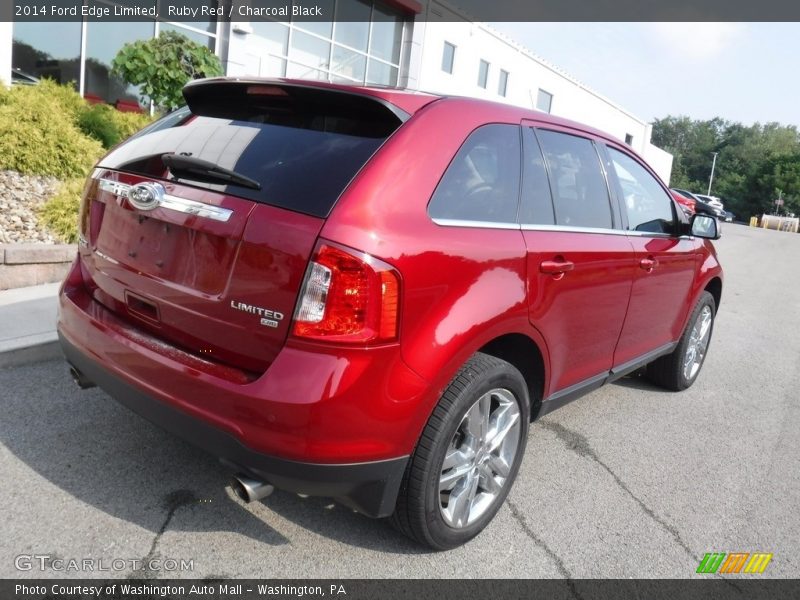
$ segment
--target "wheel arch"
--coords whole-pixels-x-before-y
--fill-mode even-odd
[[[713,296],[715,303],[715,311],[718,311],[721,302],[722,286],[722,281],[720,277],[716,276],[711,278],[705,286],[704,290],[709,292]]]
[[[525,380],[529,393],[531,418],[536,415],[544,394],[546,370],[544,356],[538,345],[531,337],[521,333],[508,333],[497,337],[480,347],[477,351],[506,361],[519,370]]]

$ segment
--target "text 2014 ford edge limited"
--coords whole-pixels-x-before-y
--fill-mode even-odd
[[[645,366],[653,382],[678,391],[693,384],[706,356],[722,288],[722,272],[710,239],[718,237],[715,218],[697,214],[690,223],[673,201],[669,190],[630,148],[597,131],[538,112],[471,99],[301,81],[216,79],[195,82],[185,87],[186,109],[170,114],[114,149],[99,163],[86,187],[80,216],[80,251],[60,293],[59,331],[64,351],[79,384],[96,384],[137,413],[217,455],[239,478],[239,493],[258,499],[275,487],[303,494],[329,496],[371,517],[390,517],[400,530],[422,543],[441,550],[463,543],[482,531],[499,509],[521,466],[530,421],[609,381]]]

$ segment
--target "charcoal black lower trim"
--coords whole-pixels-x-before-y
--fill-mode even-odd
[[[660,357],[668,354],[674,350],[679,342],[671,342],[642,355],[632,360],[617,366],[608,371],[586,379],[552,394],[541,403],[540,408],[536,416],[537,419],[597,389],[607,383],[612,382],[644,366]]]
[[[407,456],[381,461],[350,464],[328,464],[308,463],[277,458],[257,452],[245,446],[236,437],[153,398],[109,371],[77,348],[59,330],[59,339],[65,356],[70,364],[124,406],[167,431],[209,452],[235,471],[266,481],[283,490],[315,496],[331,497],[351,508],[371,517],[385,517],[392,514],[408,458]]]

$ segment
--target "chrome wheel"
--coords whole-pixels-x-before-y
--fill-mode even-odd
[[[439,485],[440,511],[446,523],[455,528],[462,528],[471,524],[488,510],[497,500],[511,472],[520,443],[520,408],[514,396],[508,389],[497,388],[491,390],[480,397],[465,414],[448,447],[442,464]]]
[[[711,306],[705,305],[702,309],[696,320],[691,332],[683,362],[683,375],[686,380],[690,381],[695,377],[701,366],[709,344],[713,316]]]

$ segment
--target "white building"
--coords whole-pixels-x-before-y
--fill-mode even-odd
[[[609,99],[592,90],[486,24],[473,23],[442,0],[323,0],[316,3],[336,15],[336,22],[225,21],[181,22],[158,20],[133,23],[93,22],[52,23],[0,23],[0,80],[26,76],[47,76],[63,81],[75,81],[80,92],[91,100],[128,104],[136,100],[137,91],[116,80],[109,73],[109,63],[123,43],[155,35],[164,30],[177,30],[210,47],[221,57],[228,75],[285,76],[347,82],[395,85],[437,93],[471,96],[533,108],[591,125],[631,145],[668,183],[673,157],[650,143],[652,126]],[[250,0],[221,0],[234,3],[234,13],[245,19]],[[216,5],[218,0],[194,0]],[[93,0],[111,5],[113,0]]]

